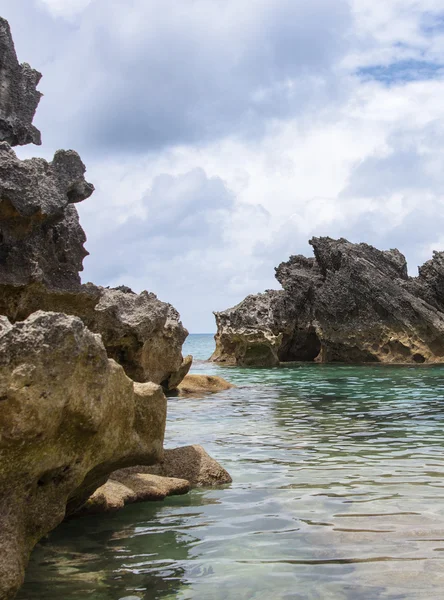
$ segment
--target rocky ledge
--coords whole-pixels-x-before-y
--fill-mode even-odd
[[[435,252],[433,258],[422,266],[417,277],[408,277],[406,258],[397,250],[381,251],[367,244],[353,244],[344,239],[335,240],[327,237],[310,239],[315,257],[293,256],[276,268],[276,277],[283,289],[249,296],[235,307],[215,314],[217,326],[216,349],[211,360],[227,364],[250,366],[276,366],[281,362],[304,361],[360,363],[370,362],[393,363],[435,363],[444,361],[444,252]]]

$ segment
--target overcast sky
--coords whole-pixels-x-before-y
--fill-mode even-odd
[[[312,254],[307,240],[313,235],[341,236],[355,242],[365,241],[383,249],[397,247],[407,256],[411,275],[435,250],[444,248],[444,0],[71,0],[0,0],[0,15],[9,20],[20,61],[28,62],[44,74],[39,88],[44,94],[34,123],[42,130],[43,146],[18,149],[19,157],[42,156],[50,160],[56,148],[76,148],[87,166],[87,179],[96,185],[95,195],[77,207],[88,238],[82,280],[104,285],[129,284],[136,292],[146,288],[177,307],[189,332],[214,332],[213,311],[230,307],[249,294],[280,286],[274,279],[274,267],[293,253]]]

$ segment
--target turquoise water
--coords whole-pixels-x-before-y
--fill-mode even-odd
[[[169,400],[166,447],[200,442],[233,475],[233,484],[219,490],[199,490],[158,503],[135,504],[110,517],[88,518],[65,523],[34,551],[20,600],[79,600],[196,599],[203,600],[290,599],[399,600],[444,598],[444,367],[413,367],[306,365],[289,368],[263,369],[222,368],[201,361],[212,353],[213,336],[190,336],[184,351],[195,355],[194,372],[219,373],[239,387],[210,397]]]

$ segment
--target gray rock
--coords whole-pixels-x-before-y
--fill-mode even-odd
[[[19,64],[16,54],[8,22],[0,16],[0,141],[8,142],[12,146],[32,143],[40,145],[41,141],[40,132],[32,123],[36,109],[42,95],[36,88],[41,78],[41,74],[25,63]]]
[[[39,311],[23,322],[8,326],[3,317],[0,322],[0,599],[12,598],[21,584],[30,551],[38,540],[62,521],[66,513],[78,509],[98,487],[104,484],[111,472],[126,466],[155,463],[161,460],[166,413],[166,400],[161,387],[151,383],[133,383],[118,364],[108,358],[100,336],[91,333],[79,318],[56,313],[47,313]]]
[[[406,260],[398,250],[380,251],[366,244],[353,244],[344,239],[335,240],[324,237],[311,239],[315,258],[294,256],[277,267],[276,276],[284,289],[248,297],[236,307],[216,314],[217,327],[216,348],[211,360],[232,364],[272,366],[284,362],[314,360],[321,362],[342,362],[429,363],[444,361],[444,253],[438,253],[419,270],[419,277],[408,278]]]
[[[57,151],[51,163],[39,158],[20,161],[7,143],[0,143],[0,284],[18,286],[39,282],[51,289],[74,289],[80,285],[79,271],[83,269],[82,262],[87,253],[83,246],[86,236],[79,222],[77,211],[73,203],[82,201],[92,194],[94,187],[84,180],[85,167],[77,153],[73,151]]]

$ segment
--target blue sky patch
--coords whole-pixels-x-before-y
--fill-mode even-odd
[[[357,74],[361,77],[367,79],[372,79],[383,82],[388,85],[412,81],[436,79],[442,77],[444,70],[443,64],[426,61],[416,60],[405,60],[386,65],[374,65],[358,69]]]

